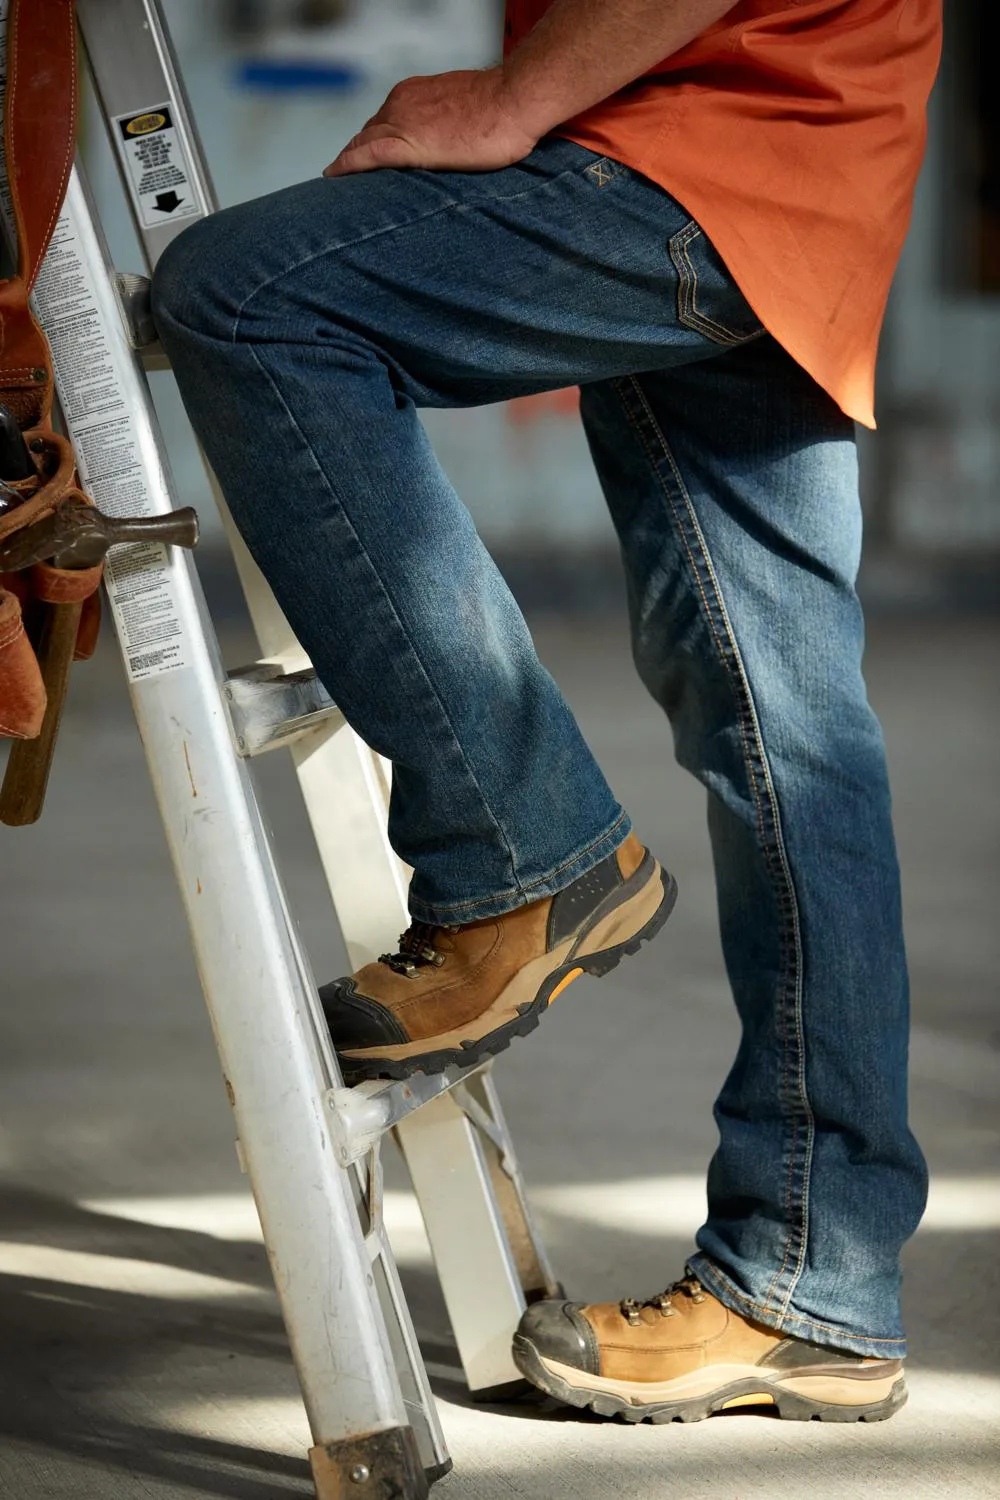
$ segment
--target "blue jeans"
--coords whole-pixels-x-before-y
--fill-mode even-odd
[[[190,413],[241,530],[324,683],[358,732],[395,766],[389,833],[413,872],[411,911],[425,922],[461,922],[498,914],[561,890],[617,848],[630,828],[555,684],[539,663],[521,615],[428,444],[417,408],[474,406],[580,383],[583,423],[625,558],[637,670],[673,725],[677,757],[707,788],[725,957],[744,1033],[716,1109],[721,1141],[709,1172],[709,1211],[691,1267],[726,1305],[789,1334],[874,1356],[900,1356],[899,1253],[925,1205],[925,1164],[907,1126],[908,990],[883,741],[862,680],[863,623],[855,588],[861,530],[852,424],[761,327],[708,240],[673,199],[638,173],[566,141],[548,139],[520,165],[486,174],[387,171],[304,183],[193,225],[166,251],[154,279],[155,315]]]

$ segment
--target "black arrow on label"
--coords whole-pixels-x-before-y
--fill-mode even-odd
[[[158,194],[155,200],[154,207],[157,210],[169,214],[175,211],[180,205],[185,200],[178,197],[174,190]]]

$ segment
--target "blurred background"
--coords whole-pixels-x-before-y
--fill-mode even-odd
[[[458,1469],[438,1492],[455,1500],[773,1500],[1000,1496],[1000,1020],[998,1016],[1000,845],[997,747],[1000,742],[1000,94],[993,77],[1000,23],[985,0],[953,7],[914,222],[890,307],[880,372],[878,437],[862,434],[870,691],[885,728],[894,786],[913,983],[913,1122],[933,1168],[929,1213],[906,1253],[904,1298],[912,1342],[911,1405],[893,1422],[868,1429],[781,1423],[738,1413],[690,1428],[631,1428],[550,1412],[472,1409],[465,1400],[417,1209],[398,1163],[389,1160],[387,1213]],[[110,630],[94,663],[76,673],[46,813],[37,829],[2,831],[5,872],[0,1062],[0,1496],[14,1500],[277,1500],[308,1495],[305,1424],[251,1199],[234,1157],[231,1123],[184,924]],[[617,550],[569,393],[476,411],[425,414],[437,452],[524,605],[537,643],[643,837],[678,874],[682,898],[664,937],[602,985],[582,980],[530,1041],[515,1045],[495,1070],[530,1188],[556,1266],[574,1297],[650,1296],[679,1274],[704,1210],[703,1172],[716,1140],[710,1107],[736,1047],[736,1025],[720,957],[702,792],[674,766],[668,729],[631,672]],[[402,75],[491,62],[499,52],[500,0],[165,0],[221,203],[244,200],[321,171]],[[344,957],[290,767],[279,754],[254,767],[305,946],[321,979],[344,971]],[[256,654],[199,461],[169,374],[153,380],[181,503],[197,504],[206,528],[199,563],[231,668]],[[142,268],[99,119],[87,108],[84,151],[119,269]]]
[[[869,540],[863,585],[871,602],[912,606],[996,605],[1000,564],[1000,295],[1000,105],[991,70],[1000,24],[986,0],[967,0],[952,12],[945,62],[932,105],[930,142],[911,234],[890,309],[880,364],[878,439],[860,434]],[[222,204],[243,201],[319,172],[382,101],[391,84],[410,73],[486,64],[497,57],[502,0],[166,0],[183,69]],[[615,543],[579,425],[572,392],[475,411],[423,414],[442,462],[521,596],[570,603],[616,595]],[[119,266],[140,265],[101,124],[91,117],[85,150]],[[186,494],[210,516],[212,503],[170,379],[162,379],[156,390],[178,477]]]

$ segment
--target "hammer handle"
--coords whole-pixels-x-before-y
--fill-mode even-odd
[[[12,744],[0,795],[0,822],[9,826],[23,826],[37,822],[42,810],[79,630],[83,603],[46,604],[36,653],[47,695],[47,707],[41,731],[36,739],[16,741]]]

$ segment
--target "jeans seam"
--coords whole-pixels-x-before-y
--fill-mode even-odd
[[[241,317],[253,299],[273,285],[327,255],[336,254],[373,239],[410,228],[453,210],[464,212],[476,207],[482,199],[491,202],[516,202],[568,176],[579,175],[579,168],[567,168],[532,185],[524,191],[501,198],[482,195],[479,200],[471,201],[451,199],[427,212],[394,224],[379,227],[311,253],[292,265],[272,275],[249,291],[235,311],[230,342],[236,344]]]
[[[790,1138],[784,1205],[788,1221],[783,1258],[767,1289],[765,1308],[778,1295],[797,1238],[796,1264],[788,1279],[782,1310],[784,1316],[803,1270],[809,1229],[809,1192],[815,1128],[805,1077],[805,1043],[802,1015],[803,958],[798,905],[782,833],[779,807],[748,678],[709,549],[672,451],[635,375],[616,382],[627,418],[645,452],[673,515],[720,659],[736,690],[745,766],[757,813],[758,834],[776,896],[781,927],[782,970],[792,969],[781,990],[783,1070],[781,1084],[782,1103],[791,1099],[792,1053],[796,1057],[795,1082],[797,1108],[790,1110]],[[676,493],[665,483],[643,427],[629,408],[626,390],[631,386],[672,474]],[[800,1204],[796,1213],[796,1184],[801,1150]],[[805,1147],[798,1145],[802,1115],[805,1119]],[[789,1046],[788,1018],[794,1023],[794,1046]],[[762,780],[767,811],[762,800],[758,777]],[[787,1015],[789,997],[792,1001],[792,1018]],[[716,613],[726,639],[721,639]],[[707,591],[715,601],[714,612]]]
[[[520,893],[523,889],[518,878],[514,853],[508,837],[485,796],[472,769],[441,697],[393,603],[392,599],[346,511],[336,500],[326,474],[312,446],[283,397],[278,383],[259,356],[253,343],[248,343],[247,347],[254,361],[271,387],[288,420],[304,445],[316,469],[318,477],[334,500],[362,555],[365,559],[382,598],[386,604],[412,658],[429,690],[451,738],[459,753],[466,774],[498,834],[510,865],[514,889]]]
[[[768,1302],[761,1305],[735,1287],[727,1276],[713,1264],[701,1257],[693,1259],[698,1278],[711,1292],[712,1286],[707,1284],[714,1279],[719,1287],[724,1288],[726,1294],[752,1314],[769,1316],[772,1311]],[[793,1322],[811,1330],[832,1334],[858,1342],[889,1346],[893,1348],[905,1347],[907,1338],[885,1338],[870,1336],[866,1334],[846,1334],[842,1328],[820,1322],[790,1310],[786,1306],[780,1310],[779,1315],[782,1324]]]

